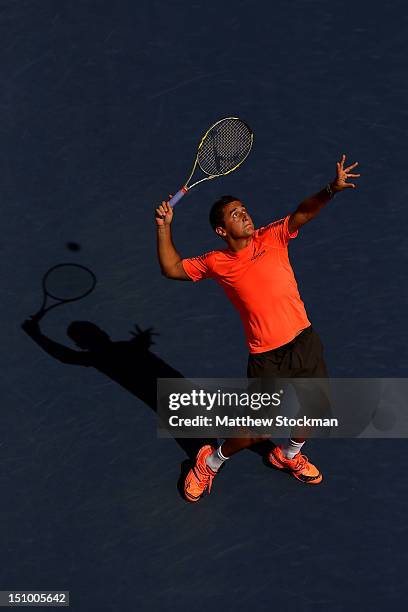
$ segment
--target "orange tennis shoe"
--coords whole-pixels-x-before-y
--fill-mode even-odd
[[[301,481],[308,484],[319,484],[322,480],[323,477],[318,468],[309,462],[307,457],[299,452],[293,459],[286,458],[283,454],[281,446],[276,446],[269,454],[268,459],[271,464],[275,467],[289,472],[296,478]]]
[[[191,502],[198,502],[207,489],[210,494],[212,482],[216,474],[217,473],[210,469],[206,463],[206,458],[213,453],[215,449],[209,445],[204,445],[199,451],[196,458],[196,462],[192,469],[187,474],[184,485],[184,493],[187,500]]]

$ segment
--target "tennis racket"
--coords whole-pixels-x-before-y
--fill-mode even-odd
[[[60,305],[79,300],[90,294],[96,286],[96,277],[90,269],[78,264],[66,263],[64,264],[59,264],[49,269],[42,279],[42,286],[44,295],[42,305],[39,311],[31,317],[34,320],[39,320],[48,311]],[[50,299],[55,301],[50,304]]]
[[[251,150],[253,142],[253,132],[245,122],[236,117],[228,117],[220,120],[210,127],[199,142],[197,154],[191,173],[185,184],[171,199],[169,203],[172,207],[193,187],[202,182],[226,175],[234,171],[245,161]],[[197,166],[206,176],[189,185]]]

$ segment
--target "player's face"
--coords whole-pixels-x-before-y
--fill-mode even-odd
[[[224,223],[225,235],[235,239],[250,237],[253,233],[255,228],[251,218],[246,208],[243,203],[237,200],[230,203],[224,207]]]

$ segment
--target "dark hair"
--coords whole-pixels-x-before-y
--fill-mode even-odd
[[[224,227],[224,217],[223,213],[224,207],[234,201],[239,201],[239,199],[234,196],[230,195],[222,195],[212,206],[209,215],[209,220],[211,225],[214,230],[219,226]]]

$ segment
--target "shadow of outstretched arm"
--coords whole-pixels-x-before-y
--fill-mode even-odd
[[[152,336],[156,335],[151,328],[143,331],[135,324],[135,332],[130,332],[132,336],[131,340],[113,342],[107,333],[92,322],[86,321],[75,321],[68,326],[67,333],[74,343],[82,349],[77,351],[49,338],[42,333],[38,320],[30,318],[23,322],[22,328],[36,344],[52,357],[65,364],[93,367],[119,384],[146,404],[157,413],[157,378],[178,378],[188,382],[182,374],[152,352],[150,348],[153,343]],[[213,439],[191,438],[173,438],[191,460],[195,457],[198,451],[203,445],[213,443]]]
[[[49,338],[42,333],[38,321],[34,319],[26,319],[21,326],[24,331],[28,334],[33,341],[52,357],[65,364],[88,366],[92,366],[92,355],[87,351],[76,351]]]

